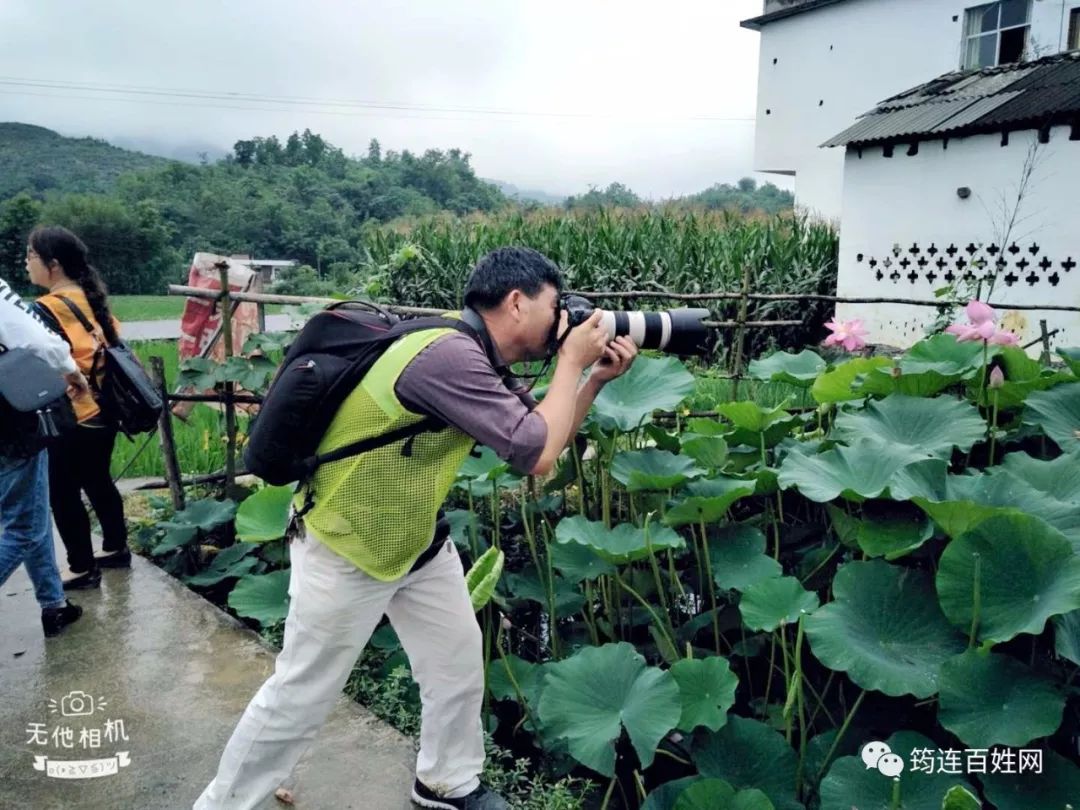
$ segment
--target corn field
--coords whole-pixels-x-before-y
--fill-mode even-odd
[[[646,291],[684,293],[740,291],[745,267],[750,271],[750,292],[835,294],[838,236],[831,227],[791,215],[768,218],[747,217],[729,212],[710,212],[669,209],[641,209],[580,213],[542,212],[426,219],[395,227],[372,228],[365,236],[371,271],[365,293],[389,301],[435,307],[457,307],[469,270],[484,253],[504,245],[524,245],[543,252],[563,267],[568,288],[585,291]],[[752,357],[775,346],[792,347],[816,342],[824,336],[821,325],[832,313],[831,303],[750,302],[749,319],[802,319],[804,326],[762,330],[748,335],[747,350]],[[601,300],[600,305],[619,309],[663,307],[663,301],[624,299]],[[732,319],[737,315],[738,301],[708,303],[718,319]]]

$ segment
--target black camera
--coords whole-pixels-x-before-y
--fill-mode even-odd
[[[640,349],[652,349],[678,355],[705,355],[711,350],[709,329],[702,322],[710,317],[710,310],[702,308],[681,308],[662,312],[620,311],[603,310],[601,324],[607,330],[610,341],[620,336],[628,336]],[[596,309],[589,300],[581,296],[564,294],[560,298],[560,309],[566,312],[568,317],[568,330],[585,322]],[[565,337],[565,332],[562,338],[553,339],[553,344],[556,348]],[[554,332],[558,331],[559,319],[557,318]]]

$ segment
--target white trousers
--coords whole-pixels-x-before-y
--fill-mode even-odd
[[[435,791],[449,797],[462,797],[477,787],[485,756],[480,715],[484,686],[481,632],[470,603],[459,556],[451,540],[419,570],[392,582],[379,582],[309,535],[291,542],[290,603],[282,646],[273,674],[253,697],[223,752],[217,774],[196,802],[193,810],[251,810],[267,798],[289,775],[329,715],[355,663],[381,617],[386,614],[400,639],[420,689],[422,704],[420,748],[416,766],[416,778]]]

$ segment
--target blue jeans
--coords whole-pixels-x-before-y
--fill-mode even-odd
[[[0,457],[0,584],[5,583],[20,563],[24,563],[34,586],[37,600],[43,609],[60,607],[67,603],[55,556],[49,505],[47,456],[44,451],[28,459],[11,459]]]

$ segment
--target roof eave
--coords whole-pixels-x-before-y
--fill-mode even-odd
[[[751,30],[760,31],[764,25],[800,14],[845,1],[843,0],[812,0],[800,5],[741,21],[739,26]]]

